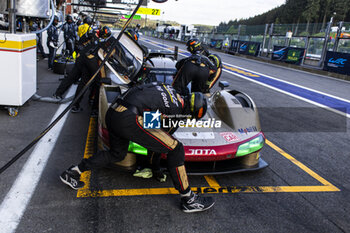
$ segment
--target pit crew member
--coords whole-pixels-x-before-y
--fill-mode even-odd
[[[179,114],[188,114],[198,119],[205,115],[207,105],[205,97],[202,93],[192,93],[185,100],[169,85],[157,83],[150,83],[131,88],[111,105],[106,114],[106,122],[109,133],[110,143],[110,151],[100,151],[96,154],[88,159],[84,159],[76,166],[72,166],[62,173],[60,176],[61,181],[74,189],[82,188],[84,184],[80,179],[80,174],[86,171],[105,167],[111,163],[122,161],[125,157],[128,151],[129,141],[134,142],[154,152],[167,154],[167,160],[168,170],[175,187],[179,191],[181,198],[181,210],[187,213],[203,211],[209,209],[214,205],[214,201],[212,197],[203,197],[192,192],[190,188],[184,163],[184,148],[181,142],[174,138],[161,128],[154,128],[150,129],[144,126],[144,111],[154,112],[152,115],[155,119],[162,114],[169,116]]]

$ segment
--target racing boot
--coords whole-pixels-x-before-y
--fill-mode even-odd
[[[85,186],[84,182],[80,181],[80,175],[81,173],[78,167],[72,165],[72,166],[62,173],[60,176],[61,181],[65,184],[69,186],[73,189],[77,190]]]
[[[188,213],[199,212],[207,210],[213,206],[215,202],[213,198],[211,197],[204,197],[200,196],[192,191],[188,191],[190,192],[187,194],[181,195],[181,208],[183,212]]]

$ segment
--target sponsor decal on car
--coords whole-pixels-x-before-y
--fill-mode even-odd
[[[217,155],[216,151],[213,149],[189,149],[190,154],[188,155]]]
[[[245,134],[253,132],[258,132],[258,130],[256,126],[250,126],[252,127],[242,128],[238,129],[238,132],[242,133],[240,134]]]
[[[241,139],[234,134],[235,133],[229,132],[223,132],[219,134],[228,142],[233,142],[238,141]]]

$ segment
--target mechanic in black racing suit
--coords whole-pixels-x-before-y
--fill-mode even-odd
[[[105,26],[100,30],[96,31],[95,30],[91,30],[85,33],[80,39],[77,47],[77,51],[79,51],[75,64],[72,70],[67,77],[63,79],[53,96],[54,98],[59,100],[62,99],[62,95],[66,92],[71,85],[76,82],[81,78],[76,91],[75,96],[81,91],[92,76],[99,68],[99,60],[97,54],[97,52],[100,47],[111,35],[111,31],[109,27]],[[96,95],[93,101],[93,106],[97,105],[97,95],[98,81],[100,77],[99,73],[94,84],[92,84],[93,91]],[[79,98],[72,108],[72,113],[80,112],[83,110],[80,106],[80,103],[83,96]]]
[[[55,14],[53,22],[49,28],[47,30],[47,46],[49,51],[48,60],[48,70],[52,70],[53,68],[54,59],[55,57],[58,44],[59,35],[58,30],[58,25],[59,19]]]
[[[192,39],[187,42],[187,49],[192,55],[188,57],[181,60],[176,63],[176,67],[178,71],[175,77],[172,85],[180,94],[185,95],[188,91],[187,85],[191,82],[191,92],[196,92],[209,93],[209,91],[214,85],[220,77],[222,70],[222,65],[221,60],[219,56],[215,54],[211,54],[201,46],[201,42],[197,39]]]
[[[144,126],[144,112],[148,111],[152,112],[152,120],[146,118],[146,124],[151,122],[161,115],[168,116],[179,114],[190,115],[198,119],[205,115],[207,105],[205,97],[202,93],[192,93],[185,100],[169,85],[158,83],[150,83],[137,86],[130,89],[113,103],[107,112],[105,118],[109,134],[110,146],[110,151],[100,151],[96,154],[88,159],[84,159],[76,166],[72,166],[60,175],[61,181],[74,189],[82,188],[84,184],[80,179],[80,174],[88,170],[106,167],[111,163],[122,161],[126,157],[130,140],[154,152],[167,154],[167,163],[169,172],[175,187],[179,192],[181,196],[181,207],[184,212],[195,212],[207,210],[214,205],[214,200],[210,197],[203,197],[198,195],[191,191],[188,180],[184,164],[184,148],[181,142],[177,140],[170,135],[162,128],[154,128],[150,129]]]
[[[67,15],[66,17],[66,21],[63,25],[63,27],[62,29],[64,33],[64,38],[66,47],[67,55],[71,57],[74,51],[74,49],[75,41],[76,41],[78,37],[77,32],[77,27],[75,23],[74,24],[73,19],[71,15]]]

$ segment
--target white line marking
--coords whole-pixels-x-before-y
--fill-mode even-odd
[[[258,74],[258,75],[266,77],[271,79],[274,80],[288,84],[294,86],[308,90],[316,93],[331,97],[335,99],[337,99],[346,102],[350,103],[350,100],[339,97],[329,94],[323,92],[297,84],[287,81],[276,78],[271,76],[254,71],[244,68],[243,68],[227,63],[224,62],[222,63],[232,67],[246,71],[250,72],[254,74]]]
[[[295,69],[291,67],[286,67],[278,65],[279,64],[267,63],[271,66],[282,69],[287,69],[296,72],[304,73],[310,75],[314,75],[314,76],[326,78],[335,81],[344,82],[348,84],[350,84],[350,81],[342,79],[336,78],[321,74],[317,74],[307,71],[303,70]],[[253,60],[245,57],[236,57],[235,55],[235,58],[239,58],[247,61],[254,62],[261,64],[267,64],[266,62],[257,60]],[[222,52],[216,51],[219,53],[224,56],[230,56],[227,54]],[[188,52],[187,50],[179,49],[179,53],[181,51],[189,53]],[[147,43],[144,39],[139,39],[141,40]],[[148,40],[150,40],[149,38]],[[150,43],[149,41],[148,43]]]
[[[322,108],[328,110],[346,117],[350,118],[350,114],[345,113],[340,111],[318,103],[300,96],[284,91],[274,87],[267,84],[262,83],[258,81],[250,79],[242,75],[237,74],[233,72],[225,70],[226,72],[237,76],[243,79],[253,82],[271,89],[277,91],[295,98],[317,106]]]
[[[309,103],[313,104],[317,106],[349,118],[350,118],[350,114],[345,113],[340,111],[321,104],[296,95],[279,89],[264,83],[257,81],[227,70],[223,69],[226,72],[234,75],[244,79],[258,84],[263,86],[274,90],[279,92],[293,97],[306,102]],[[350,100],[345,99],[335,96],[328,94],[312,89],[302,86],[286,81],[282,80],[263,74],[243,68],[226,63],[223,62],[223,64],[229,65],[236,68],[263,76],[279,81],[308,90],[327,96],[350,103]],[[154,46],[159,47],[166,50],[172,51],[172,50],[165,48],[162,47],[154,43],[149,43],[151,42],[143,41],[145,42],[153,45]],[[180,53],[180,55],[185,57],[187,56]],[[180,49],[179,49],[179,51],[185,51]]]
[[[0,228],[2,233],[14,233],[22,217],[40,179],[42,173],[59,136],[68,115],[67,113],[38,143],[29,157],[15,181],[13,185],[1,204],[0,209]],[[51,122],[70,104],[68,103],[60,105],[51,121]],[[68,92],[67,96],[70,96],[74,94],[76,88],[71,87]]]

